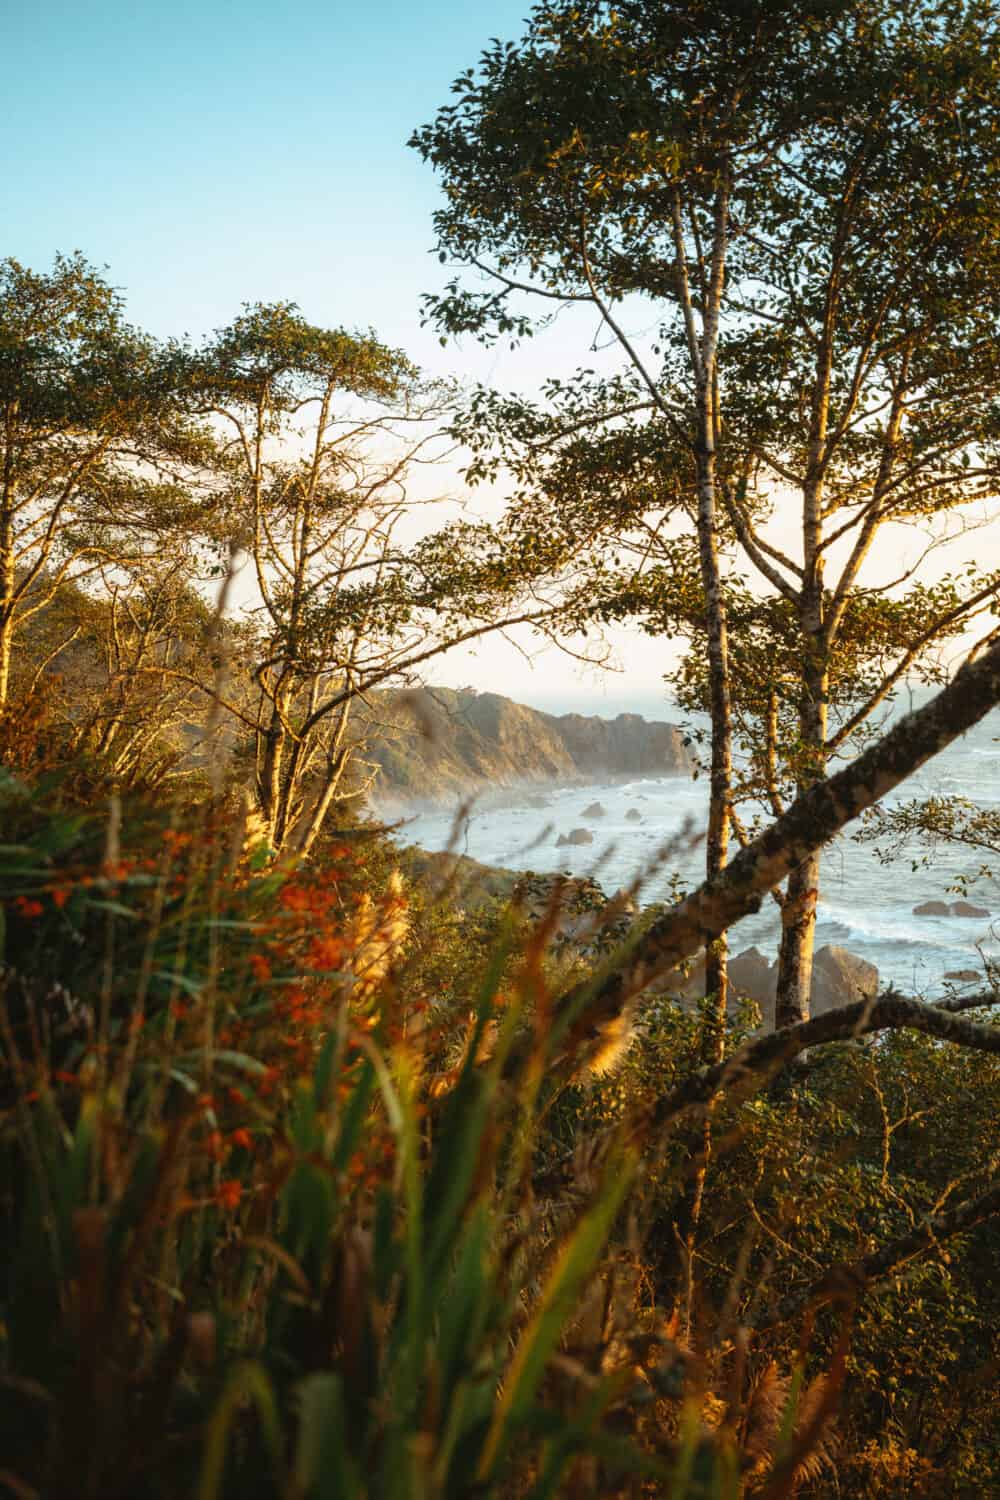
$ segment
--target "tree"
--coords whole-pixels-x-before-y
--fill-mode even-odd
[[[221,726],[204,722],[204,699],[197,686],[174,675],[181,666],[209,684],[227,648],[228,624],[204,598],[188,554],[177,558],[148,562],[130,577],[114,576],[105,580],[101,596],[93,603],[83,643],[90,646],[98,661],[83,668],[92,680],[69,709],[75,751],[92,754],[117,783],[127,785],[140,779],[146,786],[160,784],[169,776],[205,768],[207,735]],[[85,702],[90,712],[79,712]]]
[[[882,17],[874,7],[854,50],[865,98],[809,123],[767,169],[768,187],[744,233],[761,260],[738,290],[741,316],[728,326],[723,348],[731,445],[740,457],[741,480],[726,490],[726,513],[764,587],[777,591],[772,638],[785,637],[762,684],[761,723],[791,709],[785,764],[800,790],[818,776],[905,674],[922,665],[931,649],[995,604],[1000,572],[973,568],[930,589],[918,581],[891,603],[861,585],[862,568],[889,523],[930,526],[933,536],[923,555],[947,536],[933,524],[964,506],[995,500],[999,466],[1000,371],[994,343],[1000,288],[991,182],[996,168],[996,98],[985,59],[995,50],[997,27],[993,9],[973,4],[942,12],[920,8]],[[777,1003],[778,1025],[807,1016],[820,867],[815,855],[792,874],[783,908]],[[768,544],[765,523],[793,499],[799,508],[800,551],[796,559]],[[908,567],[897,582],[907,584],[917,569]],[[837,547],[844,556],[832,578]],[[837,720],[828,722],[832,692]]]
[[[18,644],[15,681],[22,705],[40,697],[36,705],[54,738],[51,752],[66,764],[76,757],[120,787],[160,785],[169,776],[189,774],[205,764],[204,698],[196,683],[211,685],[216,665],[224,651],[227,625],[204,599],[190,552],[171,558],[148,557],[138,568],[97,568],[86,578],[86,588],[65,580],[32,618],[31,629]],[[190,682],[175,675],[181,667],[193,675]]]
[[[408,492],[415,468],[441,455],[443,422],[453,395],[449,388],[424,381],[405,356],[366,336],[311,326],[292,305],[252,306],[201,351],[197,376],[203,416],[214,424],[219,441],[217,533],[250,558],[255,595],[246,612],[233,689],[214,696],[252,740],[253,786],[263,834],[273,849],[309,853],[332,806],[361,797],[375,775],[348,775],[379,718],[369,694],[383,684],[396,683],[456,644],[517,621],[545,621],[554,607],[525,590],[549,567],[545,548],[526,549],[518,556],[487,527],[455,522],[429,532],[418,530],[425,504]],[[351,710],[362,696],[368,707],[362,728]]]
[[[0,263],[0,705],[9,698],[14,646],[29,623],[50,604],[66,580],[84,581],[98,569],[130,564],[162,551],[169,539],[187,535],[198,505],[188,484],[192,464],[204,458],[205,441],[185,414],[183,351],[161,346],[125,323],[121,298],[82,257],[58,258],[51,273],[33,273],[11,258]]]
[[[536,6],[522,44],[494,45],[454,86],[459,98],[412,142],[442,173],[449,201],[436,217],[441,254],[488,278],[490,289],[476,294],[456,279],[428,308],[445,332],[520,336],[538,326],[520,300],[535,295],[554,310],[580,304],[595,311],[629,362],[627,378],[601,382],[588,371],[569,386],[549,385],[550,409],[481,397],[468,424],[527,451],[520,473],[541,492],[546,516],[573,474],[586,485],[578,510],[592,503],[602,472],[620,466],[607,532],[657,561],[649,587],[621,595],[669,627],[695,633],[707,656],[703,703],[712,715],[712,789],[707,867],[721,871],[733,796],[730,748],[733,689],[719,539],[738,544],[778,603],[751,609],[757,641],[783,642],[759,701],[762,725],[796,715],[783,768],[803,790],[913,664],[994,597],[996,578],[985,574],[934,598],[930,619],[915,618],[932,597],[919,587],[892,611],[862,588],[858,574],[887,521],[922,519],[992,493],[997,389],[992,336],[996,312],[996,265],[988,232],[995,101],[988,71],[994,18],[979,4],[890,11],[875,4],[676,7],[636,3]],[[813,856],[791,874],[783,915],[779,1016],[806,1013],[819,866]],[[779,547],[764,522],[799,488],[803,561]],[[687,509],[699,541],[700,599],[670,517]],[[648,348],[626,330],[640,297],[654,304],[659,328]],[[827,590],[823,570],[831,545],[854,541],[835,588]],[[827,708],[834,672],[844,711],[828,738]]]
[[[674,968],[697,952],[706,932],[711,937],[758,908],[767,893],[857,818],[879,803],[911,774],[978,722],[1000,702],[1000,643],[994,643],[955,675],[954,679],[926,705],[901,719],[850,764],[829,777],[811,783],[783,813],[743,848],[721,875],[710,879],[670,908],[625,946],[589,985],[563,998],[563,1015],[576,1036],[592,1037],[600,1046],[605,1029],[620,1030],[623,1019],[658,976]],[[823,1036],[824,1016],[780,1028],[773,1050],[763,1047],[761,1055],[772,1060],[782,1054],[780,1036],[794,1033],[796,1037]],[[929,1008],[907,1001],[911,1014],[919,1015]],[[740,1063],[729,1077],[740,1077]]]
[[[435,217],[441,257],[478,270],[492,283],[489,291],[476,295],[453,281],[444,297],[429,299],[430,312],[446,333],[473,331],[483,337],[530,332],[531,316],[515,309],[520,294],[535,295],[551,307],[578,304],[594,310],[624,353],[632,379],[598,395],[600,423],[645,410],[668,464],[680,449],[690,463],[710,667],[712,755],[707,867],[711,875],[724,868],[728,847],[731,763],[726,619],[718,556],[719,335],[732,230],[733,196],[785,129],[786,99],[798,97],[811,55],[823,46],[815,7],[765,9],[706,5],[694,17],[688,5],[639,3],[619,6],[548,4],[536,6],[521,45],[494,43],[483,56],[478,78],[471,69],[453,85],[460,102],[446,108],[410,142],[442,173],[449,203]],[[655,302],[664,325],[651,357],[667,354],[659,371],[628,334],[615,305],[636,295]],[[725,1011],[725,952],[721,939],[710,958],[708,985]]]

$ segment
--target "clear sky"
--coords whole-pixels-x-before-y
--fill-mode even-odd
[[[133,319],[158,334],[205,331],[229,320],[242,301],[290,298],[317,322],[374,325],[382,338],[405,344],[418,358],[431,355],[437,340],[418,329],[418,296],[437,276],[430,217],[438,195],[433,175],[404,143],[412,130],[448,101],[451,80],[474,61],[491,34],[518,35],[529,0],[426,0],[423,4],[397,0],[286,0],[286,4],[219,0],[3,0],[0,10],[0,46],[4,59],[0,100],[5,162],[3,252],[40,268],[58,250],[80,249],[125,289]]]
[[[441,348],[433,331],[419,328],[419,294],[440,285],[445,273],[431,252],[438,188],[434,175],[405,144],[410,132],[448,102],[451,81],[474,62],[491,36],[518,37],[531,0],[375,0],[289,0],[283,5],[254,0],[0,0],[0,141],[5,162],[1,250],[40,270],[59,251],[80,250],[124,290],[132,320],[158,335],[201,334],[229,322],[244,301],[295,300],[310,320],[327,326],[370,327],[428,369],[508,387],[595,356],[576,345],[579,328],[518,351]],[[435,672],[439,681],[479,681],[531,702],[593,695],[609,709],[655,702],[668,658],[661,643],[622,633],[618,652],[629,669],[603,686],[594,674],[580,676],[566,658],[548,650],[532,674],[517,651],[497,640]]]
[[[453,78],[475,62],[491,36],[518,37],[531,0],[375,0],[288,0],[282,4],[227,0],[0,0],[0,142],[6,163],[1,251],[37,269],[49,265],[56,251],[80,250],[124,291],[131,320],[160,336],[203,333],[229,322],[244,301],[293,300],[314,323],[371,328],[429,369],[509,385],[525,383],[523,355],[441,347],[434,332],[420,328],[419,294],[440,285],[444,275],[434,255],[431,216],[439,196],[434,175],[405,144],[411,131],[448,102]],[[593,673],[581,680],[566,659],[549,650],[533,674],[516,650],[497,641],[447,664],[436,676],[456,683],[488,677],[495,688],[538,701],[559,695],[603,698],[605,691]],[[618,676],[607,685],[617,711],[635,697],[660,698],[661,657],[642,640],[629,647],[629,686]]]

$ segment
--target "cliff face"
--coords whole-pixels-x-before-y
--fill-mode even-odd
[[[678,727],[625,713],[612,720],[574,714],[559,716],[543,713],[496,694],[464,689],[421,689],[411,693],[381,693],[363,728],[367,744],[364,757],[379,767],[372,800],[379,806],[417,798],[443,803],[486,790],[556,782],[565,783],[682,773],[691,767]]]
[[[668,722],[647,721],[638,714],[621,714],[611,720],[574,714],[555,717],[539,714],[557,732],[582,778],[590,779],[612,776],[658,775],[689,770],[691,761],[679,729]]]

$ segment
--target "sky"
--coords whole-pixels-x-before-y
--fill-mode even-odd
[[[475,62],[491,36],[518,37],[531,0],[423,0],[380,0],[367,6],[343,0],[286,0],[286,4],[223,0],[99,0],[85,6],[65,0],[1,0],[0,35],[5,62],[0,100],[0,139],[7,162],[2,253],[40,270],[60,251],[80,250],[123,291],[131,320],[160,337],[187,334],[197,338],[229,322],[244,301],[291,300],[316,324],[372,329],[429,371],[506,386],[523,385],[549,369],[525,364],[533,355],[482,350],[473,342],[441,350],[436,333],[420,326],[420,293],[441,286],[445,275],[433,252],[432,214],[440,199],[434,174],[405,142],[449,100],[452,80]],[[487,677],[494,689],[542,703],[591,699],[602,713],[662,700],[662,656],[647,641],[622,635],[618,654],[629,662],[628,680],[579,669],[550,648],[530,672],[520,651],[500,640],[442,664],[436,678],[457,685]],[[544,358],[568,360],[549,341]]]
[[[132,321],[160,336],[202,335],[229,322],[244,301],[291,300],[316,324],[372,329],[433,373],[520,388],[594,357],[567,331],[518,351],[481,349],[472,341],[442,350],[434,331],[420,327],[420,294],[440,286],[446,275],[433,254],[432,214],[440,199],[434,174],[405,143],[410,133],[449,101],[451,80],[475,62],[491,37],[517,38],[531,0],[376,0],[292,0],[281,5],[255,0],[97,0],[85,6],[71,0],[0,0],[0,141],[5,161],[3,254],[41,270],[58,251],[80,250],[123,290]],[[498,639],[441,664],[434,678],[456,685],[475,681],[538,705],[592,706],[599,713],[654,706],[663,699],[662,674],[671,661],[670,647],[621,631],[614,641],[621,672],[610,676],[581,668],[551,648],[539,654],[532,670],[520,650]]]
[[[4,252],[40,268],[58,251],[79,249],[125,291],[132,319],[156,334],[202,333],[228,322],[243,301],[293,299],[316,323],[368,327],[435,369],[454,368],[456,354],[443,355],[434,333],[419,327],[419,296],[444,275],[431,251],[438,192],[433,173],[406,144],[409,134],[449,101],[450,84],[496,33],[517,37],[529,0],[491,0],[489,6],[457,0],[380,0],[368,6],[342,0],[293,0],[284,4],[219,0],[100,0],[85,6],[63,0],[2,0],[0,34],[5,61],[0,116],[6,160]],[[486,370],[496,362],[473,348],[462,355]]]

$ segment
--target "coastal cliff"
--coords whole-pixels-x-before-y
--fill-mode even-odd
[[[380,807],[416,800],[443,803],[488,790],[504,790],[555,783],[567,784],[686,773],[692,765],[680,728],[668,722],[648,721],[638,714],[621,714],[612,720],[577,714],[554,715],[535,710],[500,695],[471,689],[424,688],[412,692],[382,693],[364,725],[365,759],[379,768],[370,800]]]

